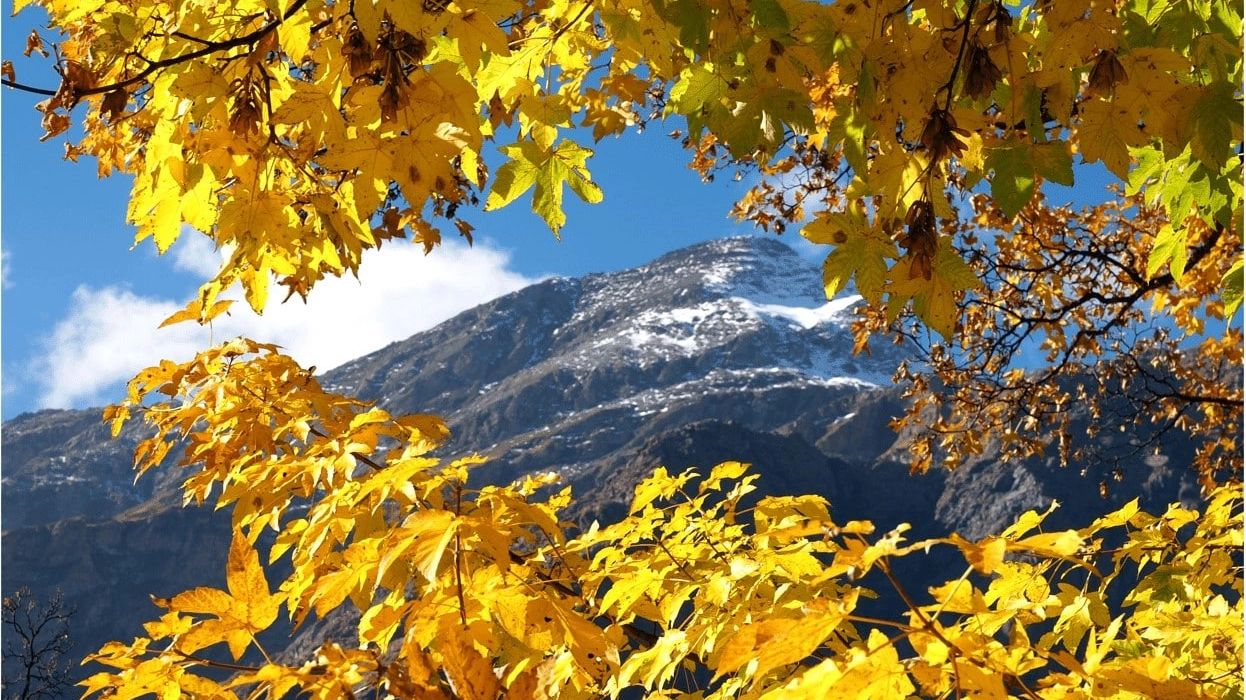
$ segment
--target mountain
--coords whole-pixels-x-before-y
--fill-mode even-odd
[[[450,449],[479,450],[494,459],[484,475],[493,481],[552,466],[568,477],[592,468],[617,451],[630,451],[651,435],[705,418],[733,421],[756,430],[774,430],[811,411],[830,420],[843,415],[853,396],[888,383],[901,357],[894,349],[874,357],[853,358],[850,330],[852,298],[826,303],[818,269],[773,238],[735,238],[709,242],[667,255],[647,265],[618,273],[548,280],[462,314],[429,331],[387,347],[325,374],[327,387],[376,399],[389,410],[434,413],[448,417],[455,437]]]
[[[773,237],[719,239],[674,252],[641,267],[614,273],[550,279],[465,312],[438,326],[325,373],[322,383],[340,392],[375,400],[392,413],[429,412],[445,416],[454,435],[444,455],[479,451],[491,460],[474,475],[481,482],[507,482],[526,473],[556,471],[573,486],[579,503],[567,516],[582,524],[624,515],[635,484],[660,464],[675,470],[733,459],[754,463],[767,493],[820,493],[828,497],[837,520],[872,519],[883,528],[910,521],[917,536],[957,531],[976,538],[997,530],[1022,511],[1063,501],[1054,523],[1074,524],[1138,495],[1149,508],[1198,497],[1191,476],[1171,466],[1186,463],[1190,447],[1173,434],[1102,501],[1094,480],[1042,458],[1003,465],[991,450],[955,472],[909,476],[902,439],[887,426],[906,404],[889,379],[906,354],[891,344],[877,343],[872,355],[852,356],[853,297],[825,302],[818,268]],[[3,425],[3,591],[26,585],[45,595],[58,586],[79,609],[72,630],[82,654],[111,639],[129,639],[157,612],[147,595],[168,596],[197,585],[223,586],[229,515],[180,507],[179,469],[162,469],[134,484],[128,457],[142,430],[132,425],[113,443],[95,411],[39,411]],[[348,626],[332,620],[312,624],[318,632],[344,634]],[[1103,437],[1123,446],[1137,435]],[[305,633],[290,643],[302,647],[312,642]]]

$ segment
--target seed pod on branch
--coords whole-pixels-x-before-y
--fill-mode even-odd
[[[966,62],[967,70],[963,89],[965,95],[971,99],[976,99],[991,93],[1003,75],[990,56],[989,52],[974,39],[971,43],[966,56]]]
[[[966,144],[960,138],[970,136],[968,131],[958,127],[955,119],[948,110],[936,107],[931,110],[921,136],[921,143],[931,154],[932,160],[939,161],[950,155],[959,157],[965,150]]]

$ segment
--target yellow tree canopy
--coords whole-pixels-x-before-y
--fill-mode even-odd
[[[986,190],[1006,218],[1019,214],[1044,181],[1072,184],[1074,162],[1098,163],[1163,211],[1166,226],[1154,236],[1148,271],[1171,265],[1178,279],[1188,266],[1187,248],[1211,231],[1241,230],[1241,8],[1222,0],[1097,2],[1057,0],[1020,6],[995,0],[819,3],[800,0],[622,0],[571,2],[535,0],[325,2],[321,0],[204,2],[17,0],[16,9],[41,4],[63,34],[55,56],[64,83],[42,106],[48,137],[67,131],[74,108],[85,102],[84,135],[69,152],[97,156],[101,175],[121,170],[136,175],[129,217],[164,252],[187,223],[233,253],[206,291],[207,302],[232,281],[241,280],[253,307],[262,310],[271,273],[293,293],[306,294],[319,278],[355,270],[363,251],[404,232],[432,247],[439,238],[434,222],[471,203],[497,208],[527,194],[555,233],[563,224],[563,186],[590,203],[602,198],[588,171],[592,151],[577,141],[615,135],[656,116],[681,117],[698,159],[713,159],[721,147],[736,159],[772,166],[785,151],[813,149],[818,169],[839,178],[838,194],[862,206],[860,226],[845,226],[826,216],[810,237],[837,247],[827,274],[832,290],[853,278],[867,298],[886,300],[894,313],[911,301],[924,321],[949,338],[956,322],[952,295],[975,284],[938,231],[938,222],[958,216],[948,188]],[[507,158],[490,179],[481,156],[495,147]]]
[[[204,697],[589,698],[639,691],[656,698],[956,697],[995,698],[1241,698],[1242,636],[1241,384],[1224,380],[1241,361],[1242,102],[1242,8],[1225,0],[1046,0],[1018,5],[990,0],[574,0],[269,0],[18,0],[49,11],[60,86],[40,105],[48,138],[65,135],[68,157],[95,156],[100,174],[133,174],[129,219],[163,253],[189,224],[230,254],[179,319],[207,321],[226,308],[219,295],[237,282],[256,311],[264,308],[272,280],[303,296],[324,276],[356,271],[364,251],[403,235],[434,249],[446,223],[470,238],[462,207],[499,208],[525,196],[556,234],[563,224],[564,185],[585,202],[600,201],[587,143],[661,117],[679,120],[694,165],[707,175],[729,162],[772,175],[739,203],[736,214],[770,230],[801,222],[805,237],[831,247],[824,266],[828,294],[852,284],[871,304],[859,322],[859,348],[884,329],[920,341],[929,369],[901,369],[917,400],[907,422],[929,429],[914,445],[915,467],[974,454],[993,435],[1014,455],[1044,449],[1043,428],[1066,455],[1067,405],[1094,399],[1096,387],[1060,381],[1101,360],[1109,383],[1161,379],[1143,413],[1207,437],[1197,463],[1209,496],[1203,509],[1144,514],[1132,503],[1075,531],[1043,532],[1044,513],[1027,513],[1000,535],[972,543],[956,535],[912,544],[867,522],[837,522],[819,497],[768,498],[742,509],[755,477],[733,462],[701,475],[660,470],[639,486],[627,519],[576,533],[558,518],[572,496],[541,479],[471,491],[464,486],[478,456],[445,462],[429,455],[446,431],[433,416],[398,416],[322,389],[312,375],[273,347],[241,339],[142,372],[108,417],[116,429],[137,411],[158,429],[136,454],[144,471],[180,445],[192,470],[184,496],[232,508],[235,529],[224,590],[202,587],[156,603],[166,612],[131,643],[111,643],[92,658],[108,667],[84,685],[109,697]],[[356,646],[328,642],[304,660],[277,662],[256,640],[283,613],[296,623],[350,604],[362,611]],[[899,579],[891,564],[934,547],[954,548],[966,561],[964,576],[918,591]],[[1070,184],[1092,164],[1120,182],[1117,194],[1084,211],[1047,204],[1042,183]],[[907,611],[894,619],[870,618],[857,605],[877,590],[891,591]],[[1026,342],[1039,342],[1052,367],[1032,377],[1009,364]],[[277,532],[265,559],[257,551],[264,529]],[[268,565],[280,560],[292,573],[276,582]],[[3,83],[24,88],[6,61]],[[47,50],[36,32],[26,52]],[[1136,330],[1158,317],[1153,338]],[[932,375],[952,392],[931,392]]]

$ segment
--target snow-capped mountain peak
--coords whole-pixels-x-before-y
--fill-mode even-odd
[[[637,268],[582,277],[550,279],[473,309],[433,329],[331,371],[325,381],[347,393],[377,398],[390,410],[434,412],[459,416],[451,428],[467,444],[480,448],[500,443],[500,427],[570,440],[606,420],[616,437],[649,430],[643,425],[704,402],[711,395],[725,412],[744,415],[789,394],[818,395],[828,407],[862,390],[887,385],[902,358],[899,349],[884,345],[872,356],[854,356],[850,326],[859,297],[825,300],[819,267],[773,237],[736,237],[706,242],[673,252]]]

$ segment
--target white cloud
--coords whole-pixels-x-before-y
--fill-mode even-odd
[[[180,237],[168,253],[172,260],[174,268],[180,271],[187,272],[203,280],[212,279],[220,269],[224,254],[214,249],[214,242],[210,238],[187,226],[183,226]]]
[[[296,297],[281,305],[284,288],[275,287],[262,319],[240,301],[231,308],[230,315],[216,320],[210,333],[219,341],[241,335],[279,344],[300,363],[322,371],[429,328],[457,313],[537,281],[510,271],[508,254],[482,245],[470,249],[456,242],[450,242],[426,257],[417,245],[391,244],[366,256],[357,281],[352,277],[321,280],[305,305]],[[165,358],[182,361],[210,343],[209,330],[185,323],[157,330],[158,323],[181,308],[186,302],[140,296],[115,286],[98,289],[80,287],[74,294],[70,311],[45,340],[45,354],[30,367],[42,387],[38,404],[43,408],[66,408],[111,402],[120,398],[122,384],[139,371]],[[219,265],[219,252],[193,242],[174,250],[174,266],[183,271],[214,273]]]
[[[10,289],[13,285],[11,274],[11,255],[9,251],[4,250],[0,252],[0,289]]]

